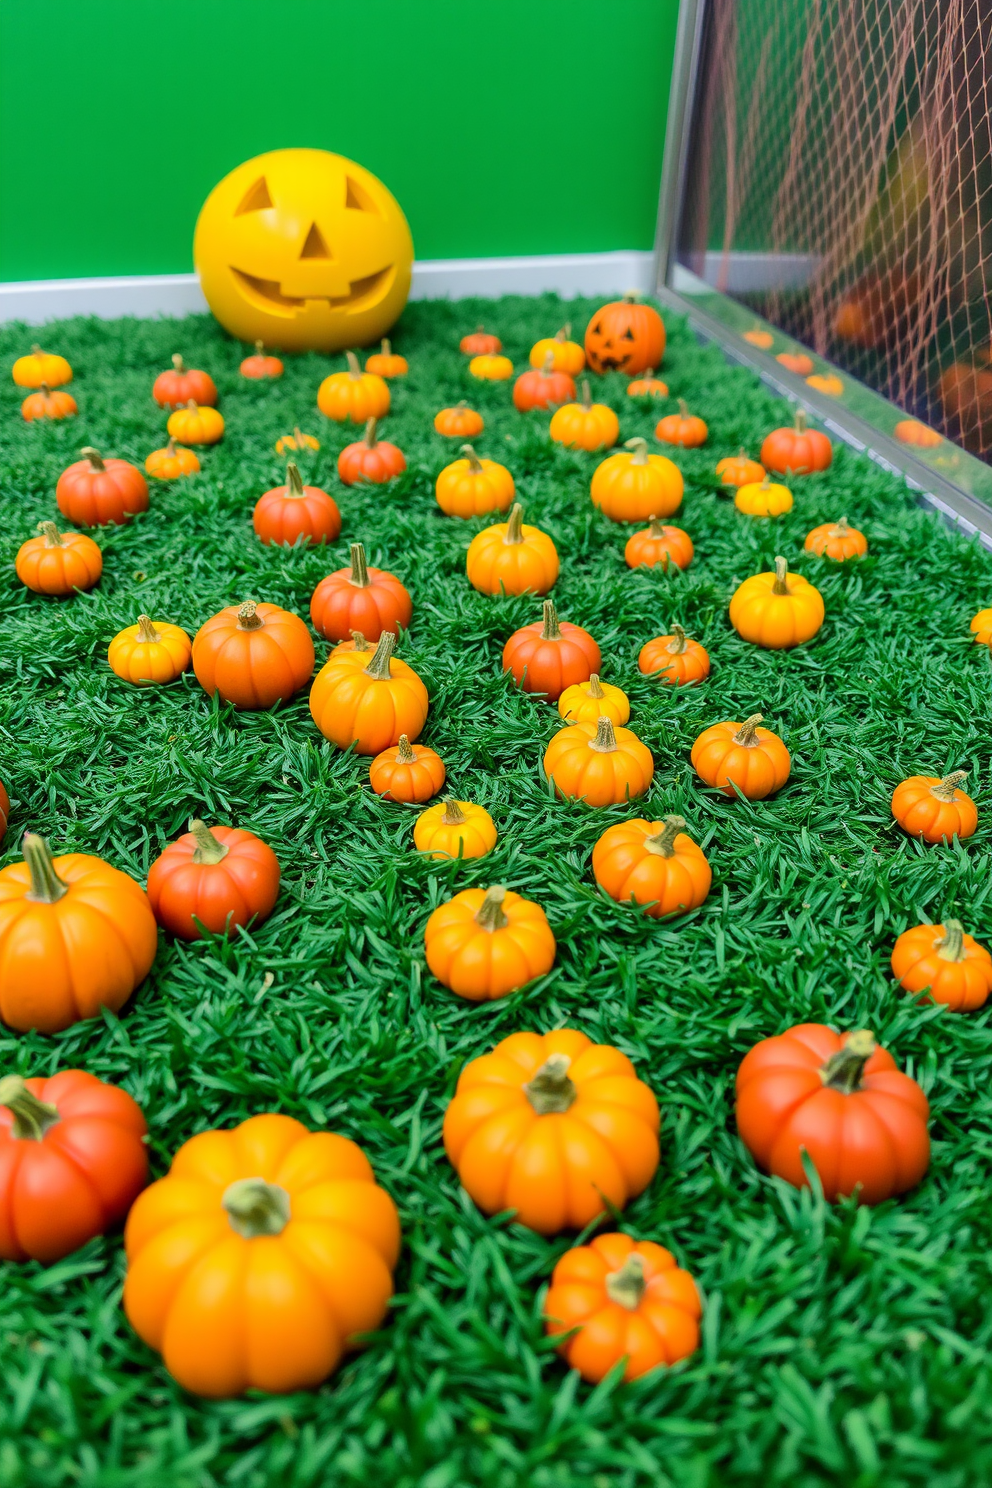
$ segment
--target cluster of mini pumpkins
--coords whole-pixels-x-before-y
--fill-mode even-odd
[[[130,1095],[81,1071],[0,1082],[0,1185],[5,1197],[0,1256],[51,1262],[126,1217],[126,1316],[184,1386],[209,1396],[317,1385],[356,1338],[382,1322],[401,1241],[397,1211],[356,1144],[274,1113],[195,1136],[177,1151],[168,1175],[146,1188],[145,1119]],[[152,863],[146,886],[89,854],[52,855],[42,837],[25,833],[22,860],[0,871],[0,1016],[14,1029],[53,1032],[126,1002],[155,958],[159,926],[187,941],[263,920],[276,906],[281,868],[270,847],[248,831],[196,821]],[[544,1235],[583,1228],[642,1193],[659,1166],[658,1100],[623,1053],[567,1027],[546,1035],[519,1031],[464,1067],[444,1120],[443,1145],[465,1189],[486,1215],[513,1209],[517,1221]],[[449,517],[507,514],[471,540],[466,578],[480,593],[541,596],[542,616],[506,639],[501,667],[521,690],[556,705],[563,723],[546,748],[543,766],[559,797],[602,807],[643,797],[653,777],[652,753],[630,728],[627,695],[600,675],[600,648],[588,630],[561,618],[549,597],[560,567],[552,539],[524,522],[511,471],[466,446],[436,479],[436,502]],[[873,1203],[914,1186],[929,1164],[926,1096],[869,1034],[802,1025],[755,1045],[737,1072],[737,1128],[759,1165],[801,1187],[811,1160],[828,1200],[855,1192]],[[431,702],[421,677],[394,652],[413,614],[413,598],[397,575],[372,567],[357,540],[348,566],[321,579],[309,604],[313,628],[334,646],[310,687],[310,714],[329,742],[370,758],[369,784],[383,799],[424,805],[413,827],[416,849],[437,859],[484,857],[498,829],[482,806],[443,795],[445,763],[419,740]],[[592,1381],[621,1366],[628,1379],[693,1352],[702,1308],[694,1281],[662,1246],[610,1233],[569,1251],[555,1266],[544,1312],[566,1360]],[[206,620],[192,640],[178,625],[144,616],[113,638],[107,660],[127,684],[165,685],[191,665],[204,690],[241,709],[268,708],[311,682],[315,645],[299,615],[249,599]],[[626,300],[597,311],[580,346],[567,329],[536,345],[512,395],[517,409],[552,408],[551,439],[589,453],[612,448],[620,434],[616,414],[573,383],[582,370],[626,372],[632,398],[668,397],[657,376],[666,338],[658,312]],[[551,970],[557,944],[542,908],[500,884],[458,892],[427,919],[425,958],[440,983],[473,1002],[501,997]],[[605,894],[655,918],[690,911],[707,898],[711,868],[679,816],[612,824],[593,848],[592,873]],[[626,541],[628,565],[686,564],[694,557],[689,534],[661,524],[683,500],[679,467],[637,438],[591,471],[591,502],[614,523],[649,523]],[[376,436],[406,362],[384,342],[380,353],[324,379],[317,396],[323,414],[366,429],[337,461],[342,484],[387,482],[406,469],[403,452]],[[992,958],[956,922],[907,930],[893,949],[893,972],[907,990],[959,1009],[981,1005],[992,988]],[[763,799],[786,783],[792,762],[784,742],[756,716],[713,724],[696,739],[690,758],[699,778],[731,798]],[[731,600],[730,621],[745,641],[777,651],[810,640],[824,623],[823,597],[779,557],[773,572],[746,579]],[[793,502],[769,472],[797,479],[830,465],[831,443],[799,418],[763,441],[760,465],[743,451],[716,466],[742,513],[770,518]],[[176,359],[152,392],[169,414],[169,444],[145,462],[154,479],[177,479],[199,465],[188,445],[207,445],[224,435],[213,379]],[[276,445],[288,457],[286,482],[259,498],[253,528],[264,544],[327,543],[341,533],[341,515],[330,493],[304,485],[293,455],[319,444],[298,428]],[[143,472],[88,447],[55,487],[59,512],[81,527],[126,522],[149,505]],[[893,794],[892,813],[906,831],[931,843],[969,836],[978,818],[958,773],[905,780]],[[98,544],[49,523],[18,552],[17,575],[39,594],[68,595],[99,579]],[[663,686],[699,686],[710,672],[706,650],[677,626],[641,647],[639,669]],[[461,342],[472,376],[507,381],[514,372],[497,339],[481,329]],[[805,548],[840,563],[866,552],[865,538],[842,520],[813,530]],[[707,426],[684,408],[659,420],[657,440],[683,448],[706,442]],[[436,414],[437,432],[465,442],[483,433],[484,419],[465,402]],[[15,367],[53,388],[60,360],[37,350]],[[282,363],[259,346],[240,368],[246,378],[281,376]],[[992,643],[992,611],[974,624],[977,639]],[[68,944],[100,947],[89,960],[62,955]]]

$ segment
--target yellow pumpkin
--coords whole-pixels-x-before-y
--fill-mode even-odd
[[[769,474],[765,473],[761,481],[748,483],[738,488],[734,498],[735,505],[738,510],[747,515],[761,518],[778,516],[791,510],[793,506],[793,497],[791,491],[784,485],[772,482]]]
[[[607,717],[616,725],[626,725],[630,715],[629,697],[618,687],[608,683],[602,683],[598,674],[592,673],[587,682],[580,682],[567,687],[558,699],[558,710],[561,717],[571,723],[596,723],[599,717]]]
[[[457,800],[450,796],[420,814],[414,826],[414,840],[417,850],[434,859],[466,859],[484,856],[494,847],[497,839],[497,830],[489,814],[483,807],[471,802]]]

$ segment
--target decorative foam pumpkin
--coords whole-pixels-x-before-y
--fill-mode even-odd
[[[962,840],[972,836],[977,827],[977,809],[972,798],[958,787],[968,776],[968,772],[958,770],[942,778],[918,775],[908,777],[897,786],[891,800],[892,815],[908,834],[933,844],[957,837]]]
[[[338,422],[350,421],[355,424],[366,424],[370,418],[381,418],[389,412],[391,400],[388,384],[382,377],[372,372],[362,372],[354,352],[348,351],[346,355],[348,370],[333,373],[323,380],[318,390],[317,403],[319,410],[329,418]]]
[[[147,481],[141,471],[127,461],[112,458],[105,461],[97,449],[86,447],[80,451],[85,458],[72,464],[60,475],[56,488],[56,501],[61,513],[76,525],[89,526],[109,524],[124,525],[136,513],[147,510],[149,505]]]
[[[661,441],[684,448],[698,447],[705,443],[708,437],[708,428],[704,420],[696,415],[690,415],[685,400],[679,399],[679,413],[665,416],[660,419],[655,430],[656,437]]]
[[[821,432],[807,427],[805,410],[799,408],[796,413],[794,426],[773,430],[764,440],[760,454],[761,465],[774,472],[796,476],[824,470],[830,466],[832,459],[832,447],[829,438]]]
[[[616,522],[648,521],[672,515],[681,505],[683,494],[683,479],[678,467],[665,456],[649,454],[646,439],[638,437],[625,442],[625,451],[608,456],[593,472],[590,490],[592,502],[607,517]]]
[[[814,372],[814,362],[807,354],[783,352],[776,356],[775,360],[788,371],[798,376],[807,377]]]
[[[557,409],[550,422],[549,433],[551,439],[567,448],[574,448],[593,451],[610,447],[615,444],[619,434],[619,421],[614,411],[605,404],[592,404],[588,379],[582,379],[582,399],[580,403],[568,403]]]
[[[760,482],[749,483],[738,488],[734,500],[737,510],[749,516],[758,518],[775,517],[791,510],[793,506],[793,497],[791,491],[784,485],[772,482],[767,472]]]
[[[364,482],[378,484],[386,483],[407,469],[406,458],[397,446],[387,441],[377,440],[377,419],[373,417],[367,421],[363,439],[346,446],[338,456],[337,466],[339,477],[345,485],[351,485]]]
[[[484,327],[480,324],[474,332],[468,334],[462,338],[459,344],[459,348],[462,353],[471,357],[496,355],[502,351],[502,342],[498,336],[484,331]]]
[[[487,354],[481,354],[473,357],[469,364],[468,372],[474,377],[480,380],[505,381],[513,377],[513,364],[509,358],[501,355]]]
[[[425,927],[424,938],[427,963],[435,978],[458,995],[475,1002],[499,999],[549,972],[555,960],[556,942],[543,910],[535,903],[497,884],[487,889],[473,888],[461,892],[434,910]]]
[[[538,370],[532,369],[520,375],[515,382],[513,393],[513,405],[521,412],[552,407],[569,403],[575,399],[576,393],[575,384],[571,376],[564,372],[555,370],[553,353],[549,353],[543,367]]]
[[[729,617],[732,624],[744,640],[769,649],[786,649],[806,642],[818,633],[824,621],[824,603],[819,591],[799,575],[789,573],[785,557],[775,558],[775,571],[752,576],[740,585],[731,599]]]
[[[766,474],[764,466],[748,457],[742,446],[738,455],[723,458],[716,464],[716,473],[721,479],[723,485],[738,487],[762,481]]]
[[[437,477],[435,491],[438,504],[446,514],[466,518],[482,515],[494,510],[505,511],[512,505],[515,494],[514,478],[506,467],[492,460],[479,458],[471,445],[466,444],[461,447],[465,458],[454,461],[443,469]]]
[[[480,592],[491,595],[532,593],[544,594],[554,585],[559,573],[559,558],[552,539],[535,527],[523,525],[523,507],[517,502],[512,508],[507,522],[493,525],[477,534],[470,544],[466,558],[466,572],[470,583]]]
[[[758,349],[767,350],[772,347],[774,340],[772,333],[756,326],[749,331],[742,333],[742,339]]]
[[[864,534],[848,525],[846,517],[842,517],[837,523],[825,523],[813,529],[807,534],[804,544],[806,550],[839,562],[862,556],[867,552],[868,542]]]
[[[351,543],[351,566],[332,572],[318,584],[310,600],[310,616],[314,628],[328,640],[346,642],[356,630],[375,643],[387,630],[395,636],[409,626],[412,614],[412,599],[406,588],[394,574],[368,565],[363,543]]]
[[[182,446],[177,446],[174,440],[170,437],[165,447],[151,452],[145,462],[145,471],[155,479],[167,481],[198,472],[201,468],[198,457],[192,450]]]
[[[624,1380],[635,1380],[660,1365],[671,1365],[693,1353],[698,1346],[701,1303],[692,1275],[678,1267],[670,1251],[650,1241],[636,1242],[627,1234],[613,1233],[594,1237],[589,1245],[572,1248],[556,1264],[544,1305],[547,1335],[569,1335],[558,1347],[567,1364],[589,1382],[596,1384],[625,1359]]]
[[[928,1101],[916,1081],[899,1071],[890,1055],[867,1030],[840,1034],[822,1024],[800,1024],[753,1047],[739,1066],[736,1081],[736,1120],[742,1141],[761,1167],[799,1188],[809,1187],[802,1159],[807,1156],[818,1175],[828,1203],[857,1192],[861,1201],[873,1205],[916,1186],[929,1166]]]
[[[814,374],[805,378],[807,385],[824,394],[835,397],[844,394],[844,385],[841,379],[834,374]]]
[[[668,568],[670,563],[681,569],[686,569],[694,555],[694,546],[688,534],[680,528],[666,525],[652,517],[649,527],[636,532],[627,540],[624,551],[625,561],[630,568],[642,566]]]
[[[563,372],[573,377],[582,372],[585,367],[585,354],[582,347],[571,339],[571,325],[567,324],[558,330],[553,338],[543,338],[538,340],[530,351],[529,360],[531,367],[539,369],[547,365],[547,358],[551,357],[554,370]]]
[[[277,441],[274,447],[277,454],[283,454],[297,452],[302,452],[308,449],[319,451],[320,443],[316,437],[302,432],[299,427],[295,427],[293,434],[281,436]]]
[[[751,801],[763,799],[781,788],[789,778],[792,758],[782,740],[772,731],[758,727],[763,716],[755,713],[743,722],[730,721],[717,724],[703,731],[694,742],[691,753],[691,763],[702,780],[731,798],[741,795]]]
[[[273,355],[264,355],[264,342],[260,339],[255,340],[255,353],[242,360],[239,370],[241,375],[251,380],[275,379],[283,375],[284,365],[282,361]]]
[[[41,535],[27,540],[19,548],[15,561],[15,570],[20,581],[34,592],[63,597],[78,590],[90,590],[98,581],[102,572],[102,552],[95,542],[83,534],[72,532],[60,533],[53,522],[47,521],[37,524]]]
[[[239,927],[264,921],[271,914],[279,893],[280,865],[271,847],[249,831],[223,826],[208,828],[202,820],[190,819],[188,832],[166,847],[148,871],[147,892],[156,921],[175,936],[187,941],[201,940],[204,931],[233,936]]]
[[[974,634],[974,639],[976,643],[992,646],[992,608],[987,608],[980,611],[975,615],[970,623],[970,629]]]
[[[233,1129],[201,1131],[179,1149],[166,1176],[145,1189],[130,1212],[124,1234],[128,1266],[123,1295],[124,1312],[142,1341],[161,1353],[166,1367],[183,1388],[204,1397],[230,1397],[254,1388],[276,1394],[315,1388],[335,1369],[344,1351],[382,1323],[393,1288],[392,1275],[401,1245],[399,1221],[393,1199],[378,1185],[364,1152],[352,1141],[329,1131],[312,1132],[287,1115],[268,1113],[252,1117]]]
[[[49,388],[57,388],[73,380],[73,373],[69,362],[62,356],[44,352],[40,346],[34,345],[30,354],[18,358],[13,364],[12,379],[17,386],[35,389],[45,386]]]
[[[638,668],[643,674],[658,675],[658,681],[666,685],[685,686],[697,685],[710,674],[709,654],[701,644],[687,636],[681,625],[673,624],[672,634],[659,636],[646,643],[639,652]]]
[[[491,1052],[465,1064],[444,1118],[443,1137],[446,1153],[468,1194],[486,1215],[514,1209],[517,1222],[545,1236],[566,1228],[581,1229],[601,1215],[621,1209],[648,1186],[658,1166],[660,1119],[656,1098],[620,1049],[593,1042],[577,1029],[559,1028],[549,1033],[517,1032],[502,1040]]]
[[[210,407],[215,406],[218,400],[218,391],[212,378],[205,371],[185,368],[182,356],[177,353],[172,356],[173,368],[159,374],[153,385],[152,398],[161,407],[177,409],[192,403]]]
[[[156,622],[142,613],[135,625],[124,628],[112,640],[108,649],[108,663],[116,675],[127,682],[138,685],[162,685],[172,682],[188,668],[191,658],[191,641],[184,629],[166,622]]]
[[[56,1033],[81,1020],[98,1016],[102,1007],[117,1012],[148,973],[157,950],[157,929],[146,894],[132,878],[95,856],[71,853],[53,859],[44,838],[25,832],[21,845],[25,860],[0,869],[0,1018],[18,1032]]]
[[[264,544],[293,545],[302,538],[306,546],[335,540],[341,531],[341,516],[336,503],[330,495],[317,486],[304,486],[298,466],[290,460],[286,468],[286,483],[264,493],[254,507],[253,524],[255,533]]]
[[[225,426],[223,416],[212,406],[199,406],[191,401],[172,413],[167,422],[167,433],[179,444],[210,445],[218,442],[223,436]]]
[[[372,790],[385,799],[400,802],[425,802],[439,793],[446,780],[446,768],[439,755],[427,746],[411,744],[407,734],[402,734],[397,744],[386,749],[377,755],[370,766],[369,774]]]
[[[646,914],[656,918],[690,911],[704,902],[710,890],[712,873],[705,855],[685,832],[686,821],[680,816],[671,815],[658,822],[639,818],[611,826],[601,835],[593,849],[592,872],[597,883],[614,901],[641,906]]]
[[[558,699],[558,712],[562,718],[571,723],[596,723],[600,717],[607,717],[616,725],[626,725],[630,715],[629,698],[620,688],[608,683],[602,683],[597,673],[592,673],[587,682],[576,683],[566,688]]]
[[[5,836],[8,824],[10,812],[10,801],[8,793],[2,782],[0,782],[0,843]]]
[[[365,371],[376,374],[385,379],[405,375],[409,370],[407,360],[402,356],[392,351],[391,344],[388,338],[382,338],[380,352],[372,354],[366,361]]]
[[[453,407],[441,409],[434,417],[434,428],[441,435],[452,438],[470,439],[483,432],[485,426],[482,415],[472,408],[463,400]]]
[[[50,390],[46,384],[42,384],[39,390],[28,395],[21,404],[21,413],[26,422],[44,418],[58,420],[74,415],[79,411],[74,397],[60,389]]]
[[[457,800],[453,797],[445,797],[443,801],[421,813],[414,824],[414,841],[417,851],[437,860],[481,857],[489,853],[496,844],[497,831],[490,815],[483,807],[471,802]]]
[[[924,448],[932,448],[942,443],[942,436],[936,431],[917,419],[905,419],[896,423],[894,430],[894,435],[897,440],[908,445]]]
[[[13,1073],[0,1081],[0,1258],[19,1262],[31,1259],[49,1266],[121,1221],[147,1180],[146,1122],[138,1105],[127,1092],[79,1069],[64,1069],[49,1078],[25,1078]]]
[[[647,368],[642,378],[633,378],[628,384],[627,395],[633,397],[655,397],[666,398],[670,397],[668,385],[663,381],[655,376],[654,368]]]
[[[193,673],[209,696],[216,694],[239,709],[254,710],[271,708],[277,701],[287,702],[312,676],[315,658],[313,642],[301,618],[273,604],[250,601],[226,607],[203,623],[192,642]]]
[[[543,764],[545,774],[562,797],[586,801],[589,806],[600,807],[635,799],[646,792],[653,778],[654,768],[651,752],[630,729],[615,726],[609,716],[601,715],[594,721],[571,723],[553,735],[545,752]]]
[[[354,744],[359,755],[378,755],[397,743],[404,734],[411,740],[417,740],[426,720],[429,703],[427,690],[416,671],[392,655],[396,639],[391,631],[383,630],[371,659],[361,651],[334,651],[318,674],[311,689],[309,703],[311,714],[322,735],[343,750]]]
[[[892,973],[904,989],[955,1011],[970,1011],[984,1005],[992,991],[992,957],[987,949],[965,932],[959,920],[949,920],[939,925],[919,925],[905,931],[896,940],[891,956]]]
[[[502,670],[511,672],[515,682],[527,693],[544,693],[549,701],[556,701],[568,686],[588,680],[594,671],[598,672],[601,661],[600,649],[590,634],[582,628],[568,622],[560,622],[553,601],[545,599],[541,619],[514,632],[505,644],[502,657]]]
[[[609,303],[593,314],[585,333],[584,347],[589,367],[598,374],[619,370],[629,376],[661,365],[666,343],[665,329],[661,316],[650,306],[637,303],[634,295],[625,295],[621,301]]]

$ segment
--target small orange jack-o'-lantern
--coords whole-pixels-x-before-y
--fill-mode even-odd
[[[605,305],[593,315],[585,334],[585,353],[590,368],[597,373],[616,371],[631,375],[660,365],[666,342],[665,328],[659,313],[649,306],[637,303],[633,295],[627,295],[620,301]]]
[[[317,149],[283,149],[265,153],[238,166],[213,189],[200,212],[194,236],[194,258],[204,294],[216,318],[235,338],[281,349],[335,351],[376,341],[388,331],[405,305],[411,281],[413,246],[408,224],[395,198],[371,172],[341,156]]]

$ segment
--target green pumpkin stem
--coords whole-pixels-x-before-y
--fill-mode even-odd
[[[615,752],[618,748],[613,721],[605,715],[600,715],[597,720],[597,732],[594,738],[589,741],[589,747],[599,753]]]
[[[362,376],[361,369],[356,354],[350,350],[346,352],[346,358],[348,366],[348,373],[351,379],[356,380]]]
[[[246,1239],[280,1234],[291,1219],[290,1195],[279,1185],[268,1182],[259,1176],[236,1180],[225,1189],[221,1201],[233,1230]]]
[[[471,444],[465,444],[460,447],[461,453],[465,456],[468,463],[469,471],[473,474],[479,474],[483,473],[483,467],[476,452]]]
[[[396,644],[396,636],[390,631],[383,631],[377,644],[374,654],[364,670],[366,675],[377,681],[388,681],[391,675],[390,663]]]
[[[662,831],[647,838],[644,845],[649,852],[664,858],[669,858],[673,856],[675,850],[674,846],[676,837],[685,830],[686,824],[685,819],[677,815],[669,815],[664,818]]]
[[[545,641],[561,641],[562,635],[556,608],[552,600],[548,599],[543,601],[542,614],[543,622],[541,634],[541,639]]]
[[[649,519],[649,525],[648,532],[650,537],[655,540],[664,540],[666,535],[664,523],[659,520],[655,515],[651,515]]]
[[[391,344],[389,338],[382,338],[381,343],[381,354],[386,357],[391,356]]]
[[[288,461],[286,468],[286,484],[285,491],[287,498],[304,498],[304,487],[300,471],[295,461]]]
[[[672,629],[672,641],[667,648],[668,653],[674,655],[683,654],[687,648],[687,637],[684,628],[679,624],[673,622]]]
[[[684,420],[688,418],[689,414],[688,406],[685,399],[679,398],[678,403],[680,419]]]
[[[377,417],[370,417],[366,423],[365,431],[363,441],[367,448],[371,449],[375,448],[377,441],[376,433],[377,427]]]
[[[140,614],[137,621],[137,633],[135,639],[137,643],[158,644],[161,640],[161,635],[155,628],[154,623],[148,615]]]
[[[19,1075],[13,1074],[0,1079],[0,1106],[8,1109],[14,1118],[10,1134],[16,1139],[41,1141],[51,1127],[59,1122],[60,1116],[56,1106],[42,1101],[29,1090],[24,1079]]]
[[[775,576],[771,591],[774,595],[781,596],[789,594],[787,582],[788,569],[787,560],[781,556],[777,556],[774,560]]]
[[[514,545],[521,544],[524,540],[522,531],[523,511],[522,505],[518,502],[513,505],[507,523],[506,531],[503,539],[504,545]]]
[[[848,535],[851,529],[845,514],[833,527],[832,534],[834,536],[844,537]]]
[[[824,1086],[848,1094],[854,1093],[861,1088],[861,1080],[865,1065],[878,1048],[873,1035],[869,1030],[859,1030],[849,1034],[846,1042],[842,1048],[830,1056],[819,1072]]]
[[[601,684],[598,673],[591,673],[589,680],[589,684],[586,695],[596,700],[604,698],[606,694]]]
[[[68,886],[57,875],[47,841],[38,834],[25,832],[22,841],[22,853],[30,875],[30,888],[26,898],[32,902],[56,904],[68,891]]]
[[[647,1284],[644,1272],[644,1260],[638,1253],[634,1252],[628,1256],[619,1270],[606,1275],[604,1286],[607,1295],[611,1301],[631,1311],[636,1310],[643,1296]]]
[[[964,959],[964,930],[961,921],[951,919],[946,921],[944,927],[945,934],[936,944],[939,958],[946,961],[958,963]]]
[[[637,466],[645,466],[648,462],[648,443],[643,437],[635,437],[625,442],[625,448],[634,451],[631,464]]]
[[[465,823],[468,819],[463,811],[459,802],[454,797],[443,797],[445,809],[440,819],[441,823],[445,825],[460,825]]]
[[[416,754],[410,743],[409,736],[405,733],[400,736],[397,747],[397,761],[406,764],[410,764],[416,762]]]
[[[553,1053],[537,1071],[530,1081],[523,1086],[524,1092],[537,1115],[566,1112],[577,1098],[578,1090],[568,1074],[571,1061],[564,1053]]]
[[[44,535],[46,547],[54,547],[63,545],[62,535],[53,521],[48,520],[37,523],[37,530]]]
[[[968,772],[959,770],[951,773],[944,777],[935,785],[930,790],[931,795],[944,802],[952,803],[957,787],[968,778]]]
[[[796,431],[801,434],[807,432],[807,417],[804,409],[798,408],[796,413],[794,426]]]
[[[591,410],[592,404],[591,390],[588,379],[583,379],[581,385],[581,401],[583,409],[587,412]]]
[[[541,376],[546,378],[551,376],[555,369],[554,363],[555,361],[555,353],[550,349],[545,356],[544,364],[541,370]]]
[[[217,865],[229,854],[229,848],[220,842],[201,819],[190,819],[188,825],[189,832],[195,838],[196,844],[193,854],[193,862],[198,864]]]
[[[351,572],[349,583],[358,588],[367,588],[371,585],[364,546],[361,542],[350,544]]]
[[[571,338],[571,323],[567,323],[557,331],[554,339],[563,344]]]
[[[504,885],[492,885],[486,891],[482,904],[474,917],[475,923],[481,928],[490,932],[505,928],[509,921],[502,907],[507,891]]]
[[[80,450],[81,455],[87,460],[93,472],[103,472],[107,469],[105,463],[99,451],[92,447],[87,446]]]
[[[374,644],[368,640],[361,631],[352,629],[350,633],[354,650],[363,652],[376,650]]]
[[[264,344],[261,339],[256,339],[254,343],[256,356],[260,358],[263,356]]]
[[[257,602],[249,600],[243,603],[238,610],[238,629],[245,631],[253,631],[263,627],[264,621],[257,613]]]
[[[758,741],[756,735],[757,726],[763,722],[763,717],[760,713],[749,716],[740,726],[733,738],[732,742],[737,745],[749,748],[756,747]]]
[[[175,372],[181,375],[185,373],[185,367],[182,355],[178,353],[174,353],[171,358]]]

